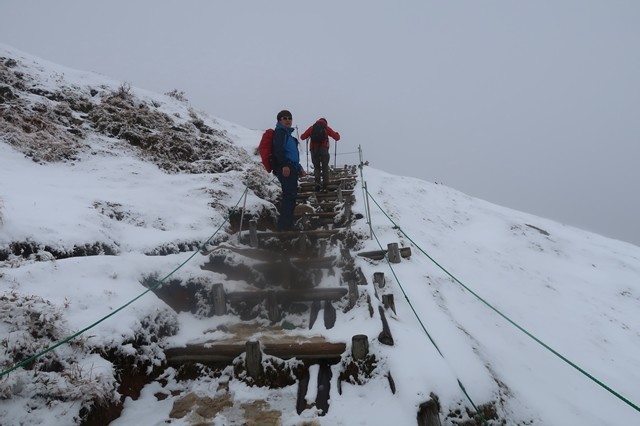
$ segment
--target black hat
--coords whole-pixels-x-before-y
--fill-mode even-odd
[[[283,118],[281,117],[292,117],[292,115],[290,111],[286,110],[281,110],[277,115],[277,121],[279,121]]]

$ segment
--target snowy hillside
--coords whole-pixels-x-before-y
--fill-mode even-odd
[[[329,412],[295,410],[296,387],[290,385],[276,391],[230,379],[230,373],[183,378],[175,368],[166,366],[164,349],[211,337],[228,317],[210,317],[198,312],[177,312],[142,284],[167,277],[186,283],[210,280],[211,273],[200,269],[208,260],[197,248],[236,243],[237,209],[244,204],[245,212],[268,222],[275,217],[279,186],[262,170],[254,151],[261,134],[193,110],[177,91],[170,95],[151,94],[95,74],[71,70],[0,45],[0,396],[1,425],[40,425],[101,424],[95,406],[109,407],[120,416],[111,425],[243,424],[247,404],[260,401],[262,412],[278,411],[277,425],[415,425],[419,405],[437,394],[443,425],[483,424],[472,406],[482,407],[488,425],[628,425],[640,423],[640,247],[475,199],[445,186],[363,167],[354,193],[357,218],[350,225],[358,251],[378,250],[395,241],[411,249],[412,256],[395,265],[359,257],[355,261],[369,280],[375,272],[385,272],[387,290],[395,296],[395,313],[387,314],[395,345],[371,345],[379,364],[363,385],[344,383],[339,393],[333,380]],[[361,316],[361,310],[338,311],[336,328],[322,331],[330,340],[350,342],[353,335],[364,334],[376,344],[380,325]],[[208,417],[195,409],[188,415],[170,417],[187,395],[212,398],[223,393],[233,398],[228,407]],[[25,366],[9,371],[15,365],[81,331],[85,332]],[[367,183],[373,238],[367,221],[362,179]],[[321,333],[316,327],[286,331],[290,336]],[[245,282],[228,280],[225,285],[244,289]],[[396,390],[392,393],[387,373],[391,373]]]

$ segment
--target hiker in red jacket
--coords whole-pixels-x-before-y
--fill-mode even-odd
[[[333,138],[336,142],[340,140],[339,133],[330,128],[325,118],[320,118],[301,135],[302,140],[310,138],[310,145],[312,160],[314,167],[315,190],[326,192],[329,180],[329,161],[330,157],[329,150],[329,137]]]

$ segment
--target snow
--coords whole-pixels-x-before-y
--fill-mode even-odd
[[[363,167],[362,173],[370,194],[371,221],[375,239],[366,239],[361,251],[376,250],[393,241],[412,248],[412,256],[391,267],[384,262],[355,258],[370,282],[374,272],[385,272],[385,291],[394,294],[397,314],[386,311],[395,346],[379,345],[380,321],[363,317],[362,310],[338,311],[337,327],[324,331],[318,321],[310,333],[321,333],[330,340],[350,342],[353,335],[366,334],[379,363],[376,376],[362,386],[342,382],[342,395],[337,391],[338,366],[333,366],[330,410],[324,417],[309,409],[298,415],[295,409],[296,385],[273,391],[232,380],[226,383],[237,404],[263,399],[283,414],[283,425],[297,425],[312,419],[323,425],[364,425],[415,424],[418,405],[428,400],[431,392],[437,394],[444,411],[470,406],[458,380],[476,405],[499,400],[498,413],[511,424],[560,425],[615,425],[640,423],[640,412],[595,383],[498,315],[488,304],[635,405],[640,405],[640,252],[639,247],[470,197],[446,186]],[[188,313],[176,313],[150,291],[122,310],[117,310],[146,291],[140,279],[153,275],[163,278],[184,263],[174,276],[184,279],[211,275],[199,268],[208,258],[189,252],[160,256],[145,255],[158,246],[205,241],[224,223],[226,211],[238,202],[245,189],[236,171],[223,174],[169,174],[138,158],[111,138],[92,136],[86,141],[92,148],[76,162],[37,164],[4,143],[0,143],[1,218],[0,249],[13,242],[32,241],[61,250],[97,242],[118,248],[118,254],[46,260],[10,258],[0,264],[1,295],[37,296],[50,303],[50,316],[61,315],[58,325],[69,335],[109,316],[81,336],[83,344],[103,348],[123,344],[121,351],[136,351],[125,343],[135,336],[145,318],[160,317],[178,326],[178,333],[165,339],[174,347],[220,335],[215,326],[232,320],[231,316],[201,318]],[[2,425],[34,424],[52,426],[73,424],[77,408],[72,401],[38,402],[27,371],[21,368],[0,378],[0,389],[9,389],[12,396],[0,398]],[[154,381],[144,387],[138,400],[126,399],[122,416],[110,425],[167,425],[176,394],[159,401],[154,394],[173,390],[213,397],[222,383],[211,377],[179,382],[172,367],[163,372],[165,387]],[[120,84],[99,75],[70,70],[0,45],[0,57],[22,58],[43,85],[53,90],[63,85],[81,90],[91,84],[116,87]],[[73,345],[59,348],[83,376],[95,377],[105,391],[113,381],[113,365],[96,354],[73,353]],[[218,118],[207,118],[252,155],[261,134]],[[165,111],[187,117],[183,102],[133,88],[136,95],[156,100]],[[0,324],[0,336],[6,347],[23,341],[20,330],[7,322]],[[215,425],[232,425],[242,413],[226,411],[214,420]],[[365,215],[363,192],[359,181],[353,212]],[[115,204],[128,216],[116,221],[102,212]],[[307,400],[315,399],[317,366],[312,368]],[[369,227],[364,218],[355,222],[352,229],[368,237]],[[249,190],[248,210],[264,204]],[[163,359],[152,344],[147,355],[156,364]],[[173,425],[191,424],[188,417],[170,420]],[[391,374],[398,390],[392,394],[386,372]],[[0,356],[2,371],[10,367],[5,356]],[[212,194],[217,194],[219,207],[211,208]],[[241,282],[226,282],[225,286],[243,286]],[[0,307],[10,309],[9,302],[1,300]]]

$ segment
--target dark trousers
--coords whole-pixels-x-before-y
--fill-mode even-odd
[[[282,191],[282,197],[280,205],[279,217],[277,227],[278,231],[292,230],[294,225],[294,211],[296,203],[297,190],[298,186],[298,176],[297,171],[292,170],[289,176],[285,177],[280,174],[277,175],[279,182],[280,180]]]
[[[314,176],[316,186],[322,185],[323,188],[326,188],[329,182],[329,162],[330,156],[328,147],[324,147],[315,147],[311,148],[311,152],[312,160],[314,167]]]

